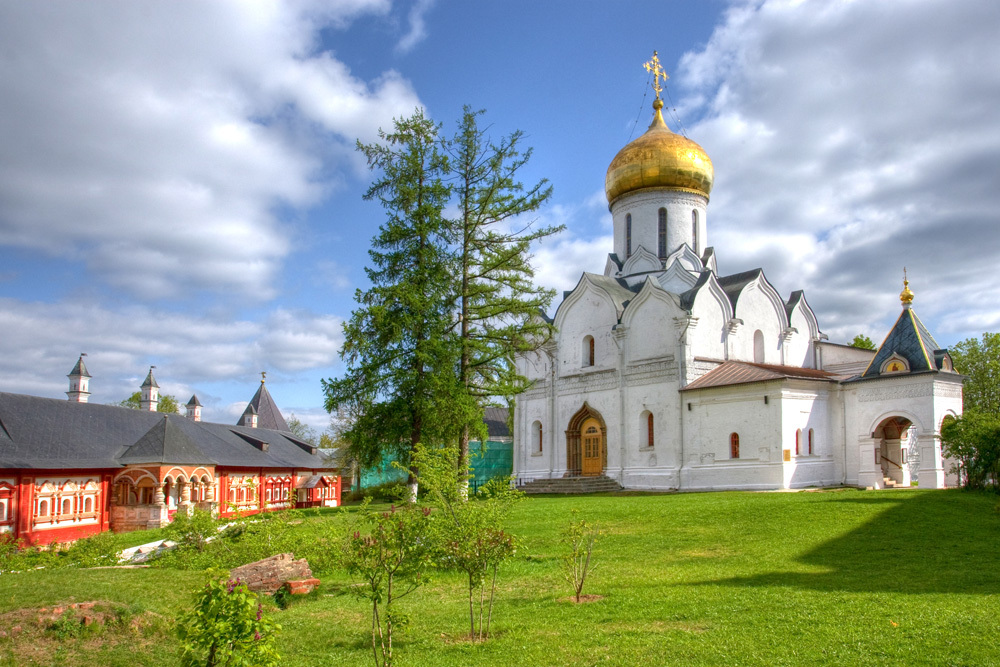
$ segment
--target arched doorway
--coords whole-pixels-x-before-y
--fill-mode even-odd
[[[567,445],[567,476],[597,476],[602,474],[607,464],[606,426],[602,416],[585,404],[571,419],[566,431]]]
[[[889,486],[910,486],[911,482],[910,470],[911,452],[915,452],[913,433],[913,423],[905,417],[897,415],[883,419],[873,433],[875,448],[875,457],[876,471],[881,470],[881,476]]]

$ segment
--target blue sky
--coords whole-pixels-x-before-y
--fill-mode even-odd
[[[271,391],[283,411],[324,427],[320,378],[338,375],[342,320],[352,311],[354,290],[363,284],[368,244],[384,217],[377,204],[361,201],[370,176],[353,146],[420,105],[450,132],[465,103],[483,109],[497,136],[521,128],[536,152],[522,178],[551,180],[555,196],[538,217],[568,230],[535,249],[539,281],[560,290],[572,288],[582,270],[601,272],[611,244],[603,175],[614,154],[648,125],[652,98],[643,64],[656,48],[669,75],[669,102],[687,135],[705,147],[716,168],[707,232],[724,274],[761,266],[782,295],[803,288],[830,340],[847,341],[860,331],[879,341],[897,315],[902,266],[908,266],[917,311],[943,346],[999,327],[999,288],[991,273],[1000,256],[1000,116],[1000,5],[969,0],[682,2],[497,2],[350,0],[339,2],[0,2],[0,381],[0,390],[62,398],[77,353],[87,351],[95,402],[113,402],[135,390],[152,364],[162,389],[183,401],[196,391],[210,420],[236,421],[265,369]]]

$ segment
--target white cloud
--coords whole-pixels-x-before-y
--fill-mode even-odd
[[[683,92],[682,113],[704,116],[687,131],[713,158],[717,178],[709,210],[711,243],[717,247],[720,270],[729,273],[761,265],[782,293],[804,287],[825,331],[833,338],[849,339],[859,331],[881,332],[897,312],[903,265],[909,268],[918,311],[944,339],[961,338],[1000,322],[1000,285],[975,277],[989,272],[1000,256],[1000,240],[995,221],[1000,205],[1000,117],[1000,52],[996,40],[1000,4],[935,0],[887,2],[796,2],[776,0],[739,4],[730,9],[704,49],[685,55],[677,79]]]
[[[290,249],[287,231],[273,213],[277,206],[305,207],[318,201],[324,192],[322,161],[355,167],[354,138],[373,139],[379,126],[420,104],[409,82],[391,70],[370,83],[359,79],[329,54],[315,51],[320,28],[344,26],[361,14],[386,14],[389,0],[357,0],[335,3],[223,2],[216,3],[122,2],[5,3],[0,6],[0,40],[8,56],[0,59],[0,90],[4,91],[0,136],[5,158],[0,163],[0,243],[82,261],[96,277],[142,298],[177,297],[195,288],[273,298],[273,281]]]
[[[244,380],[251,387],[263,369],[280,378],[292,378],[304,371],[334,366],[342,340],[341,319],[305,311],[274,310],[260,322],[174,313],[138,306],[115,310],[91,303],[73,302],[49,304],[0,299],[0,360],[1,391],[14,391],[58,397],[68,386],[65,378],[80,352],[88,352],[86,362],[94,378],[91,382],[94,402],[106,403],[122,399],[137,389],[150,365],[157,365],[156,376],[165,393],[175,394],[184,401],[195,391],[207,406],[212,395],[197,388],[215,383]]]
[[[397,45],[397,51],[404,54],[412,50],[415,46],[426,38],[427,32],[425,17],[428,12],[434,5],[437,0],[415,0],[408,16],[408,31],[401,39]]]
[[[608,254],[613,246],[613,236],[609,233],[597,235],[581,233],[588,228],[597,228],[604,232],[609,232],[611,227],[610,215],[607,211],[607,202],[602,191],[587,198],[583,203],[576,205],[554,205],[542,211],[538,224],[545,226],[566,225],[566,230],[559,234],[541,240],[534,245],[532,265],[536,268],[535,280],[538,285],[557,290],[550,315],[562,300],[562,292],[573,289],[580,280],[581,271],[603,274]]]

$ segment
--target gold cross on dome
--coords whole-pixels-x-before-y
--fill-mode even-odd
[[[669,78],[661,66],[656,49],[655,49],[652,58],[652,59],[643,65],[645,70],[653,74],[654,78],[653,88],[656,94],[656,98],[659,99],[660,93],[662,90],[659,80],[661,76],[665,81]]]

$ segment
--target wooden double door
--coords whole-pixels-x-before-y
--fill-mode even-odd
[[[603,471],[604,449],[605,445],[601,427],[597,419],[590,417],[582,423],[580,430],[582,449],[581,476],[599,476]]]

